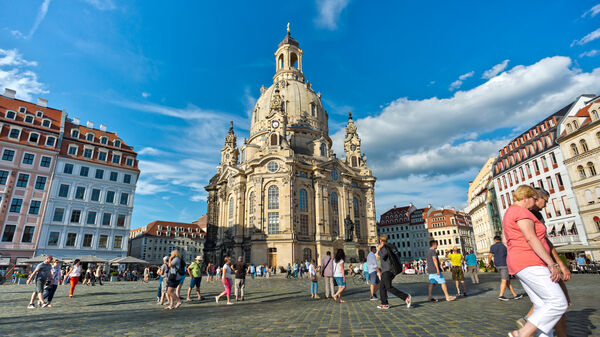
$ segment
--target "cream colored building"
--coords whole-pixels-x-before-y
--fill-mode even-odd
[[[468,196],[468,205],[464,210],[471,218],[476,246],[478,255],[488,255],[490,246],[494,243],[493,239],[495,235],[500,235],[502,231],[502,226],[497,207],[492,177],[492,167],[496,158],[493,157],[488,159],[474,180],[469,183]]]
[[[583,108],[573,112],[562,119],[557,132],[559,136],[557,141],[561,147],[567,169],[572,182],[572,186],[590,245],[600,245],[600,176],[598,171],[600,167],[600,97],[590,98]],[[600,259],[600,254],[596,251],[593,256],[595,260]]]
[[[361,151],[361,142],[351,115],[348,120],[344,144],[345,156],[340,160],[332,150],[332,141],[329,136],[328,115],[321,102],[321,94],[314,91],[305,78],[302,67],[303,52],[288,31],[275,53],[276,69],[272,86],[259,89],[261,94],[252,112],[250,134],[239,150],[232,125],[227,135],[217,172],[206,188],[208,195],[206,258],[218,263],[226,256],[244,255],[247,262],[280,266],[306,259],[321,258],[327,252],[346,247],[349,240],[356,247],[355,256],[366,255],[368,246],[376,242],[376,225],[374,195],[375,178],[366,164],[366,158]]]

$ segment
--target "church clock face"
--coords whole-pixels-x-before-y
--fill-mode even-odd
[[[279,121],[275,120],[271,122],[271,124],[273,128],[278,128],[279,124]]]
[[[356,150],[356,146],[355,145],[351,145],[350,147],[351,151],[355,151]]]

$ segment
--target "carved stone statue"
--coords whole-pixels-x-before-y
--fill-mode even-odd
[[[349,215],[347,215],[344,221],[345,231],[345,241],[347,241],[348,242],[353,240],[354,233],[354,224]]]

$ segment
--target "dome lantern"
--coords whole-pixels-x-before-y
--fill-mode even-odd
[[[279,43],[277,51],[275,52],[276,68],[276,73],[273,79],[274,83],[281,79],[289,79],[304,82],[305,78],[302,72],[302,51],[299,47],[299,43],[290,34],[289,24],[288,22],[286,35],[283,40]]]

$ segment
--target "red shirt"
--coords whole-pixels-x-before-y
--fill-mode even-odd
[[[536,235],[541,242],[547,252],[550,253],[550,248],[546,241],[546,226],[539,221],[528,209],[514,205],[509,207],[504,216],[503,221],[503,229],[507,242],[507,266],[511,275],[516,274],[525,268],[533,266],[546,266],[542,259],[538,256],[528,243],[517,224],[518,220],[529,219],[534,222],[534,228]]]

